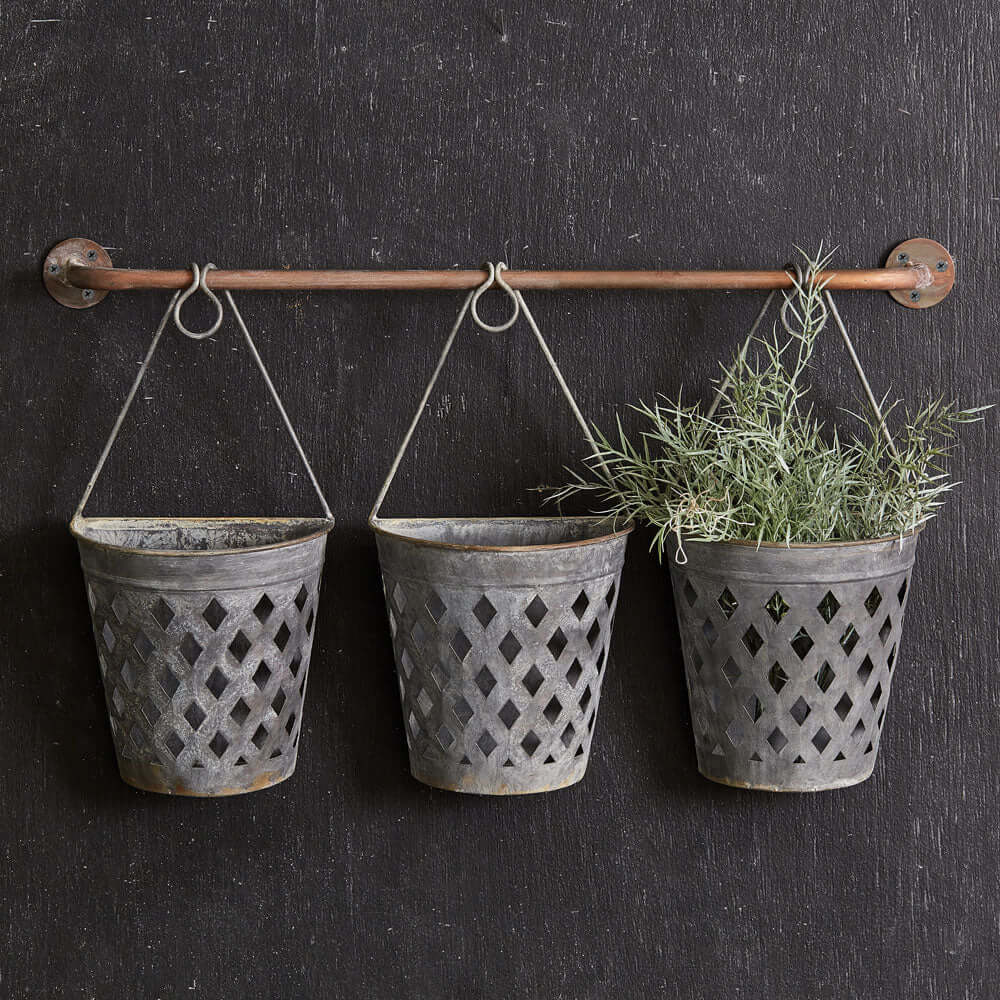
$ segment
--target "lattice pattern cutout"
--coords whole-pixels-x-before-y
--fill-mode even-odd
[[[203,786],[207,771],[217,771],[223,784],[228,770],[257,769],[276,770],[293,765],[299,736],[316,613],[319,573],[309,578],[256,589],[209,592],[162,592],[128,588],[97,580],[88,581],[88,595],[112,731],[119,756],[141,763],[161,765],[175,775],[198,772]]]
[[[619,585],[618,574],[576,583],[513,590],[446,588],[421,582],[396,580],[383,573],[383,582],[395,653],[406,736],[411,755],[473,769],[498,765],[537,772],[544,783],[546,766],[589,755],[610,643]]]
[[[879,746],[898,651],[909,584],[909,571],[877,579],[832,585],[802,584],[776,586],[735,579],[727,582],[672,566],[675,600],[681,629],[693,724],[701,769],[753,784],[765,773],[805,780],[842,777],[870,770]]]

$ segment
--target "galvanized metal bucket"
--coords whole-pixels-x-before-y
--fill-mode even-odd
[[[515,315],[501,328],[486,327],[475,313],[475,300],[495,280],[492,265],[490,280],[466,300],[374,506],[370,522],[375,531],[397,670],[411,774],[425,784],[454,791],[498,795],[543,792],[579,782],[586,771],[607,663],[629,526],[617,530],[606,520],[593,517],[515,518],[379,518],[378,512],[470,304],[475,321],[487,329],[505,329],[523,312],[588,438],[590,433],[522,297],[508,288],[497,274],[495,282],[515,300]]]
[[[335,522],[281,403],[231,296],[229,303],[320,498],[325,518],[90,518],[82,513],[154,353],[169,315],[183,302],[176,295],[162,321],[69,527],[78,542],[119,771],[126,783],[149,791],[194,796],[222,796],[257,790],[280,782],[292,774],[296,763],[327,535]]]
[[[746,788],[780,791],[816,791],[853,785],[871,776],[880,744],[910,588],[917,534],[898,539],[813,545],[684,542],[685,564],[671,560],[670,570],[683,650],[699,770],[711,780]]]

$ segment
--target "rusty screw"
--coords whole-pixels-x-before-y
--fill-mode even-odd
[[[87,251],[86,256],[87,260],[92,261],[97,259],[97,251],[92,249]]]
[[[947,269],[947,261],[943,260],[937,261],[935,266],[937,271],[942,272]]]
[[[84,289],[82,292],[82,296],[84,300],[88,301],[93,298],[95,292],[91,289]]]
[[[921,296],[919,290],[914,290],[910,292],[910,300],[913,302],[918,302]]]
[[[48,272],[51,274],[55,274],[59,272],[60,268],[57,262],[54,261],[49,263],[48,268]]]
[[[904,252],[900,252],[897,256],[897,261],[901,263],[906,263],[909,259],[909,254]]]

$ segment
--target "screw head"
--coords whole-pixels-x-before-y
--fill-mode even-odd
[[[88,300],[92,299],[94,295],[94,291],[91,289],[83,289],[82,292],[82,296],[84,300]]]
[[[97,251],[92,249],[87,251],[86,256],[87,260],[93,261],[97,259]]]
[[[901,252],[897,254],[897,261],[903,263],[909,260],[909,254],[905,252]]]
[[[911,301],[916,302],[920,300],[921,296],[918,290],[911,291],[909,296]]]
[[[948,266],[947,261],[942,260],[937,261],[935,266],[937,271],[942,272],[946,270]]]
[[[59,272],[60,268],[58,262],[53,261],[48,264],[47,270],[51,274],[55,274]]]

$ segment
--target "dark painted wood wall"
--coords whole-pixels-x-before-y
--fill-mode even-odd
[[[882,755],[870,782],[838,793],[782,796],[725,790],[698,777],[667,575],[634,538],[623,587],[613,660],[589,775],[574,789],[518,800],[475,799],[429,790],[410,780],[374,547],[363,519],[460,300],[452,294],[243,294],[241,302],[336,510],[299,771],[280,788],[230,801],[173,800],[132,791],[118,780],[75,548],[65,526],[166,299],[160,294],[119,295],[82,314],[55,306],[37,279],[46,248],[71,234],[101,240],[119,265],[443,267],[503,258],[514,266],[778,266],[800,245],[838,244],[844,265],[879,266],[892,245],[915,234],[939,238],[956,256],[960,283],[943,306],[919,313],[877,295],[843,294],[840,303],[879,390],[957,394],[970,404],[997,399],[997,9],[990,3],[890,3],[858,10],[822,4],[506,3],[9,3],[0,6],[0,213],[3,217],[0,559],[3,719],[0,729],[0,995],[16,997],[790,997],[981,998],[992,994],[997,964],[997,421],[972,429],[956,461],[963,490],[924,539]],[[316,505],[231,324],[209,343],[169,336],[92,508],[103,513],[310,513]],[[583,452],[575,426],[523,329],[497,337],[466,331],[389,503],[394,512],[538,512],[538,486]],[[760,303],[755,294],[538,294],[530,301],[586,412],[606,423],[619,404],[683,386],[700,395]],[[832,338],[821,350],[818,396],[825,409],[856,398],[845,357]]]

